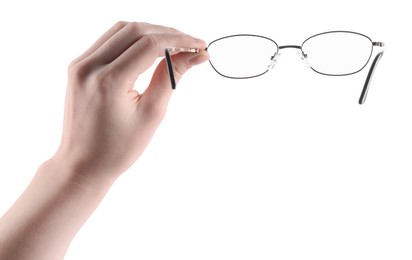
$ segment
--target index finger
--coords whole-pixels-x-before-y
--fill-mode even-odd
[[[135,81],[137,77],[151,66],[155,62],[158,57],[164,57],[165,49],[172,46],[176,46],[190,48],[204,49],[207,45],[204,41],[185,34],[149,34],[142,37],[138,40],[110,64],[110,70],[121,78]]]
[[[164,26],[141,22],[130,22],[125,26],[118,31],[113,35],[90,55],[88,62],[94,65],[99,66],[104,65],[110,63],[121,55],[125,51],[143,36],[150,34],[183,34],[183,33],[173,28]]]

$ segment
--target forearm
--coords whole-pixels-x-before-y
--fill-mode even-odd
[[[42,260],[54,260],[63,258],[74,236],[99,204],[110,187],[112,183],[96,183],[81,177],[86,175],[76,173],[69,167],[56,160],[52,159],[44,163],[40,168],[26,190],[6,214],[0,220],[0,259],[15,260],[19,259]]]

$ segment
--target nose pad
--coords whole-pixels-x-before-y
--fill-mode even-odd
[[[270,61],[267,67],[268,67],[269,71],[271,69],[273,69],[273,68],[277,63],[281,56],[281,54],[279,53],[275,53],[272,57],[271,55]]]
[[[308,55],[304,53],[301,51],[297,51],[297,53],[300,57],[301,60],[305,63],[306,67],[310,68],[310,67],[309,63],[307,59]]]

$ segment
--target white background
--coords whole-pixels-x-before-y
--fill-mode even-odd
[[[412,191],[412,137],[411,116],[412,112],[411,57],[410,14],[405,1],[232,1],[105,1],[25,1],[1,1],[0,13],[0,214],[6,211],[24,189],[41,163],[52,156],[58,145],[61,132],[67,65],[118,20],[143,21],[171,26],[210,42],[216,38],[230,34],[243,33],[261,34],[275,39],[280,45],[299,44],[313,34],[330,30],[350,30],[366,34],[374,40],[387,43],[385,53],[375,73],[366,104],[360,107],[357,102],[367,71],[346,77],[330,77],[319,75],[305,67],[293,50],[284,50],[282,58],[273,70],[259,78],[242,81],[221,78],[207,63],[195,68],[184,77],[173,96],[167,116],[148,149],[133,167],[121,177],[74,240],[65,259],[412,259]],[[143,91],[150,77],[149,72],[136,83],[136,88]]]

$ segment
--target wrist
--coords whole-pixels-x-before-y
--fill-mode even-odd
[[[99,190],[107,190],[114,182],[120,174],[116,174],[114,173],[110,174],[104,171],[99,171],[98,167],[94,166],[93,167],[93,163],[85,161],[70,155],[57,152],[53,157],[43,163],[39,168],[38,172],[45,172],[55,175],[52,177],[58,179],[69,184],[84,188],[91,188]]]

